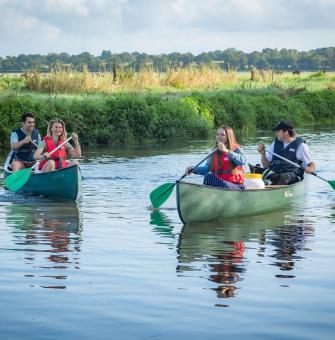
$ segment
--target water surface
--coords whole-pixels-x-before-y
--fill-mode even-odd
[[[193,141],[166,146],[158,145],[143,148],[117,149],[86,148],[82,168],[84,178],[82,200],[75,204],[17,195],[0,190],[0,303],[0,330],[2,339],[172,339],[210,339],[216,337],[229,337],[255,339],[332,339],[334,334],[335,288],[334,250],[335,238],[335,194],[326,183],[307,175],[307,195],[295,207],[269,214],[226,221],[183,226],[178,217],[174,194],[159,211],[150,211],[148,197],[151,190],[162,183],[179,178],[187,165],[195,164],[210,151],[212,141]],[[335,132],[331,129],[320,131],[301,131],[308,141],[321,175],[330,179],[335,179]],[[271,142],[271,133],[265,132],[256,136],[243,138],[243,143],[249,162],[257,162],[259,157],[255,150],[258,141]],[[202,178],[192,174],[190,179],[199,182]]]

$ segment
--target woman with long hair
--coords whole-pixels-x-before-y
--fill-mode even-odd
[[[243,166],[246,162],[243,150],[237,142],[232,128],[228,126],[220,126],[217,130],[215,148],[219,149],[211,156],[204,166],[198,166],[197,168],[189,167],[186,169],[186,173],[192,172],[200,175],[204,175],[204,185],[219,187],[236,190],[240,189],[244,189],[244,171]]]
[[[67,152],[71,157],[81,157],[81,149],[78,138],[78,135],[74,133],[72,134],[72,138],[74,142],[75,148],[69,142],[64,145],[55,152],[50,155],[50,152],[67,139],[67,135],[66,128],[64,121],[58,118],[56,118],[51,120],[48,126],[47,133],[40,144],[35,153],[35,160],[41,159],[44,155],[47,158],[39,164],[38,170],[43,172],[47,172],[73,165],[79,162],[70,162],[66,161],[66,156]]]

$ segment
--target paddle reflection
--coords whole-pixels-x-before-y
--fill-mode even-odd
[[[216,284],[215,288],[210,287],[216,294],[218,298],[231,298],[237,296],[237,289],[241,288],[240,281],[244,280],[248,267],[248,254],[256,253],[257,265],[262,266],[256,270],[264,270],[264,265],[278,266],[279,270],[274,277],[286,279],[294,276],[282,275],[281,270],[292,270],[296,262],[304,258],[300,252],[309,250],[306,246],[309,236],[314,235],[314,229],[311,223],[302,219],[298,220],[285,212],[281,212],[227,221],[185,225],[181,231],[178,246],[178,261],[177,272],[179,276],[192,276],[203,277]],[[217,305],[227,307],[226,303]],[[251,259],[256,257],[250,255]]]
[[[13,228],[13,240],[16,247],[12,250],[24,252],[25,263],[30,267],[29,272],[24,277],[35,278],[31,286],[39,286],[45,288],[65,289],[66,285],[62,282],[60,285],[57,280],[63,280],[67,279],[69,271],[80,268],[79,256],[81,240],[82,217],[77,205],[71,202],[61,203],[57,203],[46,201],[34,202],[19,204],[13,204],[6,207],[6,223]]]
[[[164,237],[173,238],[174,238],[172,222],[171,221],[166,214],[158,210],[155,210],[151,212],[150,217],[150,224],[154,226],[154,231],[158,234]]]

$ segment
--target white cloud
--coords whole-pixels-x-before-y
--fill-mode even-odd
[[[82,16],[89,16],[90,12],[90,10],[88,4],[86,0],[45,0],[40,4],[40,8],[47,13],[54,14],[68,14]]]
[[[2,18],[0,22],[0,50],[4,56],[9,54],[18,47],[23,46],[28,47],[39,46],[42,44],[51,44],[56,38],[60,37],[61,30],[57,27],[36,17],[29,15],[25,15],[19,12],[18,13],[11,9],[5,9],[2,13]],[[18,49],[16,54],[25,53]],[[5,53],[7,49],[9,53]]]
[[[1,19],[0,24],[0,55],[15,55],[21,53],[44,53],[65,51],[71,53],[79,53],[85,50],[98,55],[104,49],[109,49],[114,52],[131,51],[140,51],[150,53],[160,53],[176,51],[189,51],[196,53],[203,51],[234,47],[248,51],[268,47],[285,47],[303,50],[335,45],[335,0],[177,0],[8,0],[0,0]]]

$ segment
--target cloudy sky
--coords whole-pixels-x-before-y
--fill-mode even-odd
[[[268,47],[273,48],[294,48],[300,50],[306,50],[323,47],[335,46],[335,0],[0,0],[0,56],[34,53],[65,52],[76,54],[86,51],[98,56],[103,49],[118,53],[123,51],[132,52],[136,51],[156,54],[174,52],[191,52],[197,54],[204,51],[221,50],[232,47],[248,52]]]

